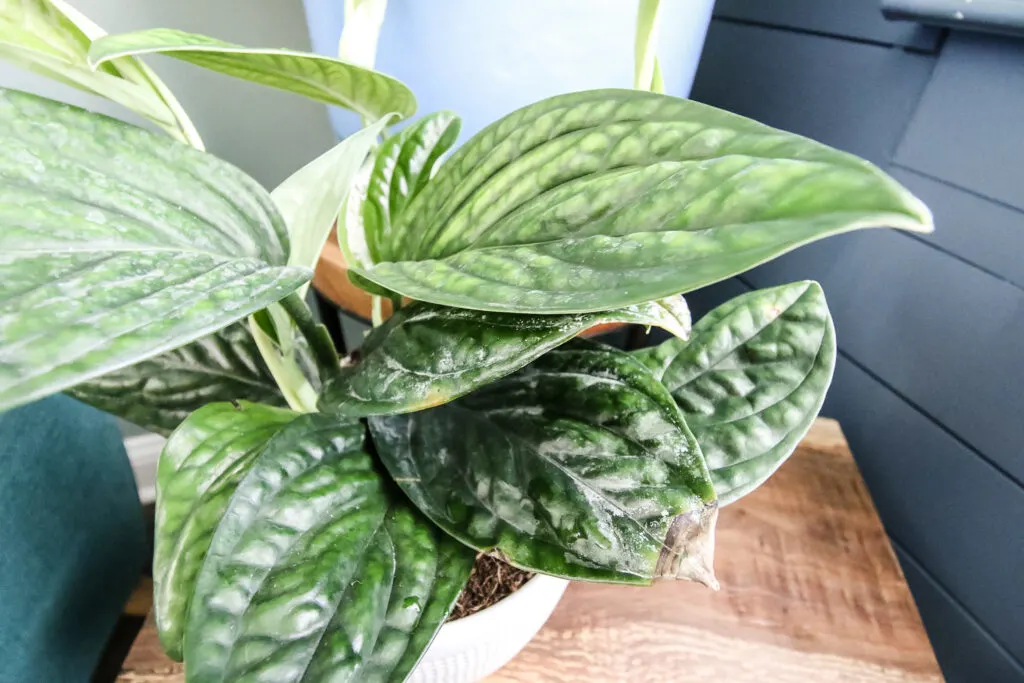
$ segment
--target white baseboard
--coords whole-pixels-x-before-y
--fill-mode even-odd
[[[155,503],[157,467],[159,456],[166,441],[165,437],[155,434],[144,434],[125,438],[124,443],[131,465],[139,494],[140,501],[144,504],[150,504]]]

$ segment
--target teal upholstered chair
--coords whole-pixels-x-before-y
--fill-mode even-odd
[[[55,396],[0,414],[0,683],[56,683],[89,681],[126,600],[139,576],[146,552],[144,522],[130,465],[114,418],[65,396]]]

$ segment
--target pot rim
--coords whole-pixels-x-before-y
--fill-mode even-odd
[[[445,630],[459,635],[463,632],[474,632],[479,630],[479,625],[485,620],[491,620],[513,610],[521,603],[530,600],[542,599],[548,596],[559,599],[569,583],[567,579],[541,574],[537,574],[517,590],[494,604],[471,615],[452,621],[447,622],[441,627]]]

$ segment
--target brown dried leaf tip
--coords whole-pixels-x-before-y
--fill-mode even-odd
[[[718,515],[718,505],[716,501],[680,515],[675,518],[667,534],[662,551],[657,563],[654,579],[679,579],[697,581],[717,591],[720,587],[714,574],[713,565],[715,527]]]

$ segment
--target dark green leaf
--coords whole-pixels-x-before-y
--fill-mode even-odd
[[[714,584],[711,562],[717,503],[700,450],[666,389],[641,365],[624,352],[596,346],[556,349],[514,375],[440,408],[404,415],[369,418],[375,445],[391,474],[420,510],[446,531],[466,544],[528,569],[571,578],[644,584],[654,578],[688,578]]]
[[[253,180],[225,162],[170,139],[115,120],[24,93],[0,90],[0,284],[0,411],[128,365],[200,338],[280,299],[309,279],[310,270],[286,266],[289,245],[285,228],[267,193]]]
[[[102,29],[61,0],[9,0],[0,3],[0,58],[47,77],[119,103],[153,122],[178,139],[202,150],[202,143],[191,121],[163,82],[144,64],[131,57],[112,60],[95,71],[87,64],[87,55],[93,40],[105,34]]]
[[[406,206],[425,187],[442,155],[456,142],[461,126],[461,120],[450,112],[438,112],[424,117],[407,127],[399,134],[385,140],[378,150],[362,181],[357,184],[347,204],[344,220],[339,222],[339,241],[351,263],[370,264],[376,261],[388,260],[397,247],[390,244],[392,225],[402,214]]]
[[[245,323],[236,323],[212,335],[177,349],[73,387],[67,393],[80,400],[125,419],[153,432],[167,434],[173,430],[190,414],[209,403],[242,400],[282,407],[287,406]]]
[[[932,230],[931,215],[921,202],[872,164],[825,146],[692,101],[639,91],[599,90],[554,97],[517,111],[483,130],[453,154],[392,227],[390,261],[350,264],[362,276],[411,298],[457,307],[524,313],[571,313],[616,308],[691,290],[739,273],[815,239],[860,228],[886,226],[926,232]]]
[[[375,121],[394,111],[406,118],[414,113],[416,106],[415,96],[403,83],[387,75],[326,56],[284,49],[249,48],[221,41],[210,37],[164,28],[159,28],[104,37],[94,42],[89,52],[89,63],[96,67],[112,59],[150,54],[164,54],[220,73],[299,94],[329,104],[347,108]]]
[[[483,312],[417,303],[406,306],[370,334],[361,350],[361,359],[356,365],[344,368],[336,378],[326,384],[319,403],[321,410],[351,416],[405,413],[443,404],[514,371],[594,325],[609,322],[628,322],[660,326],[681,337],[689,334],[689,315],[682,297],[674,297],[674,301],[654,302],[603,313],[551,316],[536,316]]]
[[[712,311],[695,325],[690,341],[671,340],[638,354],[670,390],[704,453],[721,504],[725,505],[744,496],[765,481],[793,451],[817,416],[832,378],[836,357],[836,343],[833,325],[821,287],[816,282],[800,282],[744,294]]]
[[[372,458],[363,451],[364,426],[321,414],[308,414],[294,421],[269,442],[240,485],[218,528],[195,588],[185,641],[189,682],[250,681],[401,681],[416,662],[447,615],[469,573],[475,554],[440,532],[410,508],[399,492],[390,490]]]
[[[160,458],[158,471],[155,540],[153,564],[156,624],[162,645],[169,656],[180,661],[183,653],[182,642],[196,578],[202,566],[215,530],[237,485],[268,440],[286,424],[299,415],[290,411],[249,403],[218,403],[205,406],[191,415],[170,437]]]

